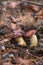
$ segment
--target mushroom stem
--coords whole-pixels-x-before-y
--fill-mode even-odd
[[[19,44],[17,45],[26,46],[26,43],[22,37],[19,37],[15,39],[18,43]]]
[[[30,39],[30,47],[32,47],[37,46],[38,40],[36,35],[34,34],[33,34]]]

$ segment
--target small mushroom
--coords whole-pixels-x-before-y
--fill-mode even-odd
[[[12,34],[11,32],[11,37],[14,38],[23,36],[24,33],[25,32],[20,29],[16,29],[18,30],[13,30]]]
[[[36,34],[35,36],[36,30],[30,30],[30,31],[26,33],[26,37],[30,38],[30,47],[32,47],[37,46],[38,40]]]
[[[17,45],[26,46],[26,43],[22,37],[19,37],[15,39],[18,43],[19,44]]]

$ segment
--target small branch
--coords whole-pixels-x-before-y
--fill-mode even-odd
[[[26,2],[26,3],[35,5],[40,6],[42,6],[43,8],[43,4],[42,3],[38,3],[29,1],[23,1],[21,2]]]

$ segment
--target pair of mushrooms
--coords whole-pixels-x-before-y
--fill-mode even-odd
[[[30,47],[37,46],[37,43],[38,43],[38,39],[37,39],[37,36],[35,34],[36,33],[36,30],[33,29],[33,30],[30,30],[26,32],[25,35],[24,32],[19,28],[19,29],[16,29],[16,24],[13,24],[12,22],[11,27],[13,29],[13,31],[11,35],[12,36],[12,38],[15,38],[16,42],[18,43],[18,45],[21,45],[21,46],[26,46],[26,42],[24,40],[22,36],[24,36],[30,39]],[[15,29],[16,29],[16,30]]]
[[[35,36],[36,30],[31,30],[27,32],[25,36],[30,39],[30,47],[32,47],[37,46],[38,40],[36,34]],[[25,46],[26,46],[26,43],[22,37],[18,37],[14,39],[18,42],[18,45]]]

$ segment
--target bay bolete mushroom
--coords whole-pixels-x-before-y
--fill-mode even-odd
[[[27,36],[30,40],[30,47],[32,47],[37,46],[38,40],[36,34],[35,36],[36,30],[30,30],[30,31],[26,33],[26,38]]]

